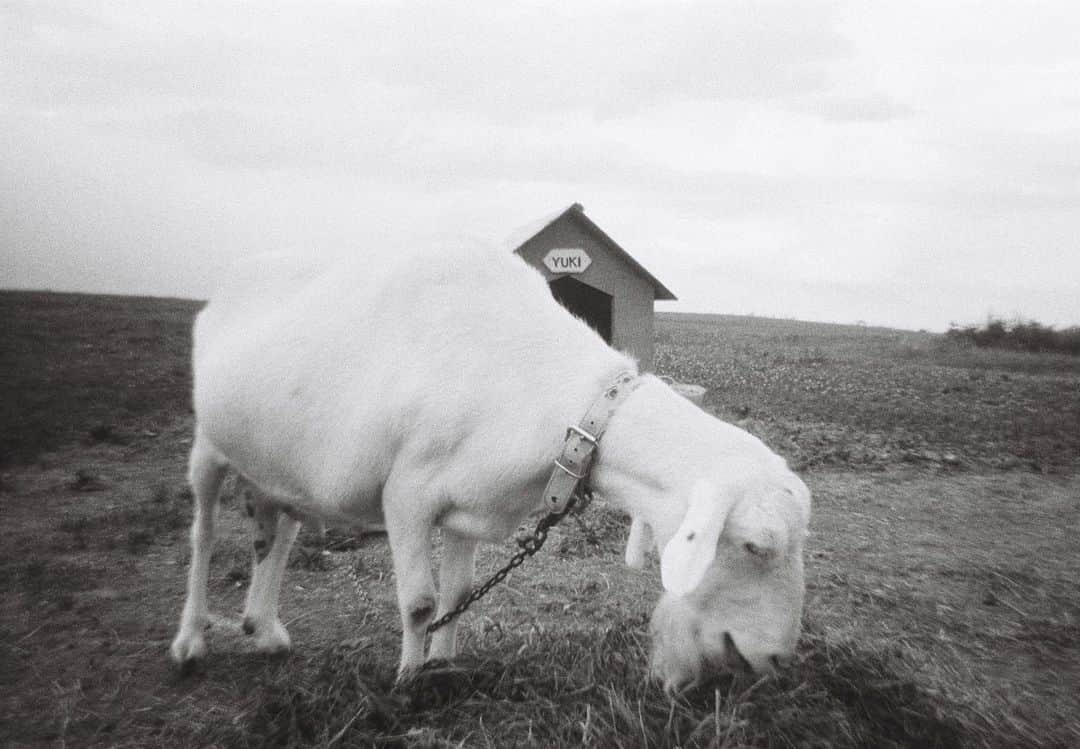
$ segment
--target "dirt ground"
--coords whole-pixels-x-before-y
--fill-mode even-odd
[[[369,536],[358,543],[333,532],[328,544],[306,530],[291,564],[281,606],[296,649],[289,657],[272,659],[251,653],[239,627],[249,547],[239,512],[229,507],[222,514],[224,531],[212,571],[212,657],[195,674],[180,676],[168,661],[167,650],[182,602],[187,555],[185,532],[188,511],[183,471],[191,421],[181,418],[167,431],[133,445],[78,446],[45,455],[38,464],[9,471],[4,478],[2,552],[5,595],[0,603],[2,641],[0,736],[7,745],[184,745],[217,722],[243,722],[255,685],[282,669],[313,670],[323,650],[349,640],[375,654],[388,679],[396,663],[398,640],[391,572],[383,537]],[[826,469],[806,475],[816,500],[808,557],[808,619],[831,638],[857,637],[873,649],[894,650],[908,671],[935,689],[952,689],[996,722],[1014,716],[1036,742],[1061,732],[1053,723],[1078,706],[1080,610],[1075,589],[1080,488],[1078,478],[1013,472],[980,474],[905,468],[864,475]],[[601,507],[553,535],[547,548],[467,616],[463,637],[467,651],[494,637],[508,637],[527,649],[534,634],[621,619],[643,622],[659,591],[655,563],[643,574],[621,567],[620,546],[626,528],[616,514]],[[491,570],[510,549],[486,549],[478,569]],[[359,595],[346,570],[358,564],[364,586]]]
[[[507,745],[690,746],[1080,746],[1080,543],[1080,361],[943,348],[928,334],[740,318],[661,316],[658,321],[658,364],[666,374],[708,386],[707,409],[760,435],[798,468],[815,496],[807,559],[805,633],[794,674],[765,685],[728,683],[676,704],[645,683],[646,622],[660,590],[655,558],[643,573],[622,566],[627,520],[599,502],[553,531],[546,547],[464,616],[460,636],[467,672],[502,675],[497,689],[466,680],[466,694],[443,699],[438,710],[391,692],[400,632],[385,538],[332,529],[325,539],[305,528],[290,560],[281,611],[295,648],[285,657],[253,654],[238,621],[250,568],[249,540],[240,514],[228,496],[211,573],[211,657],[192,673],[179,675],[166,656],[183,601],[191,498],[184,476],[191,431],[187,332],[198,305],[189,301],[0,293],[0,313],[14,324],[0,328],[0,446],[0,672],[0,746],[241,746],[282,745],[501,746]],[[510,542],[479,553],[478,576],[496,569],[516,548]]]

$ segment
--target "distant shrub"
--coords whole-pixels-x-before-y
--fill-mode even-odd
[[[997,318],[990,318],[985,325],[960,327],[953,323],[945,334],[948,339],[972,344],[978,347],[985,347],[1037,353],[1063,353],[1080,357],[1080,327],[1071,327],[1060,330],[1034,321],[1027,321],[1019,318],[1010,322]]]

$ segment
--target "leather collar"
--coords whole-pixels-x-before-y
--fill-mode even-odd
[[[597,446],[614,412],[640,384],[640,378],[632,372],[621,372],[616,379],[591,406],[579,424],[569,426],[561,455],[555,461],[555,465],[544,492],[544,505],[549,512],[560,513],[565,510],[569,501],[587,482],[589,471],[594,461]]]

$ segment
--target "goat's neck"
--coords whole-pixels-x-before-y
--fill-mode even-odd
[[[711,465],[715,456],[714,419],[654,378],[647,376],[641,386],[618,410],[602,440],[592,475],[592,485],[599,495],[650,525],[658,542],[663,543],[675,532],[686,510],[688,488],[698,476],[692,474]]]

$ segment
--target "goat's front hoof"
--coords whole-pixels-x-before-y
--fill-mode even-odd
[[[207,646],[203,634],[199,631],[187,632],[182,630],[173,641],[170,648],[171,659],[184,671],[189,671],[196,662],[204,658],[207,652]]]
[[[252,631],[256,634],[255,649],[260,652],[267,654],[278,654],[287,653],[291,648],[291,639],[283,624],[277,618],[269,622],[252,623]],[[244,632],[248,631],[249,619],[244,620]]]

